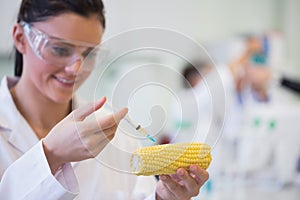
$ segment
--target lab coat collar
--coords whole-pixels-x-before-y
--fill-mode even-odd
[[[0,111],[0,128],[7,130],[7,138],[9,143],[21,152],[24,153],[27,151],[39,141],[37,137],[22,115],[20,113],[15,105],[9,89],[17,83],[18,79],[19,78],[4,77],[1,83],[0,90],[0,105],[3,105]]]
[[[27,151],[39,141],[38,137],[36,135],[25,119],[17,109],[10,92],[10,88],[14,86],[19,80],[17,77],[5,77],[1,80],[0,93],[0,105],[2,105],[0,111],[0,129],[4,129],[7,134],[6,137],[9,143],[21,152],[24,153]],[[76,109],[78,106],[82,104],[83,100],[74,95],[72,109]]]
[[[0,105],[2,105],[0,111],[0,129],[4,129],[7,134],[6,137],[9,143],[21,152],[24,153],[27,151],[39,141],[38,137],[36,135],[25,119],[21,114],[17,108],[10,93],[9,89],[17,83],[19,79],[16,77],[5,77],[1,80],[0,91]],[[74,95],[73,100],[73,109],[77,108],[84,101],[75,96]]]

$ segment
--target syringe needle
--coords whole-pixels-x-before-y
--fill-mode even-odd
[[[156,142],[156,140],[149,134],[147,132],[142,126],[133,120],[128,116],[128,113],[124,118],[128,123],[142,135],[145,137],[146,137],[153,142]],[[107,103],[111,108],[112,109],[115,111],[116,110],[109,101],[108,103],[107,101]]]
[[[146,137],[152,141],[152,142],[156,142],[156,140],[149,134],[147,132],[143,127],[134,121],[127,115],[126,115],[124,119],[132,126],[142,135]]]

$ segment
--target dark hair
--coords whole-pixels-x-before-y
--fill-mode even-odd
[[[100,22],[105,29],[104,6],[102,0],[23,0],[20,7],[18,15],[17,22],[23,21],[28,22],[35,22],[47,20],[50,17],[56,16],[68,12],[75,13],[85,17],[88,17],[93,14],[97,14]],[[23,57],[21,53],[15,48],[15,76],[21,76],[22,72],[23,64]]]
[[[190,80],[190,78],[196,75],[197,76],[201,75],[200,74],[198,70],[191,64],[187,65],[183,70],[183,73],[182,73],[184,77],[186,80]]]
[[[201,75],[197,68],[198,67],[196,67],[192,64],[191,63],[187,63],[184,68],[183,67],[182,74],[184,79],[183,80],[183,86],[186,88],[194,87],[192,85],[193,80],[197,77],[201,77]]]
[[[190,64],[192,63],[187,63],[184,67],[182,71],[183,78],[184,78],[183,82],[183,86],[186,88],[194,87],[193,86],[192,81],[197,77],[202,77],[205,73],[205,67],[206,69],[209,65],[209,63],[205,61],[196,61],[198,62],[194,63],[196,65]]]

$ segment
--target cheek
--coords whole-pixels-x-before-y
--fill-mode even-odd
[[[24,73],[31,74],[31,76],[38,76],[38,75],[42,76],[42,74],[46,74],[51,72],[51,67],[47,65],[44,61],[38,58],[34,55],[29,55],[24,58],[24,65],[23,69]]]
[[[28,71],[28,73],[33,74],[35,74],[39,72],[41,64],[43,64],[43,61],[35,55],[30,46],[26,46],[25,53],[23,55],[23,71],[26,72]]]
[[[80,73],[76,81],[75,87],[74,87],[76,91],[80,86],[81,88],[81,86],[89,77],[92,72],[92,71],[88,72],[80,72]]]
[[[51,76],[54,72],[53,67],[52,67],[48,65],[42,60],[33,54],[27,54],[24,56],[24,60],[23,71],[22,76],[29,81],[35,86],[33,87],[39,88],[40,91],[44,91],[46,90],[45,85]]]
[[[32,73],[37,72],[41,72],[46,71],[44,72],[51,71],[51,69],[55,69],[52,67],[43,60],[36,55],[33,51],[31,47],[29,45],[27,46],[26,47],[26,52],[27,53],[23,54],[24,66],[25,66],[31,70],[32,70]]]

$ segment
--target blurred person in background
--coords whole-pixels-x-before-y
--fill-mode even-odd
[[[259,40],[251,37],[247,41],[247,50],[236,60],[227,65],[213,66],[212,62],[198,62],[197,66],[187,64],[182,71],[182,76],[184,89],[179,92],[176,99],[171,102],[170,115],[171,120],[168,139],[164,136],[165,141],[173,143],[184,142],[206,142],[208,136],[219,141],[212,151],[213,159],[210,169],[212,176],[221,176],[229,173],[233,173],[236,167],[234,161],[237,156],[238,140],[245,115],[244,111],[246,107],[253,103],[269,102],[268,86],[270,75],[270,71],[268,67],[264,65],[267,62]],[[226,116],[223,122],[221,110],[215,111],[218,107],[213,107],[213,102],[211,92],[215,92],[213,87],[216,78],[221,78],[225,94],[225,102],[219,102],[216,99],[217,104],[225,104]]]
[[[229,67],[232,73],[233,77],[236,87],[236,91],[238,95],[240,101],[243,101],[243,95],[247,95],[251,94],[253,100],[260,102],[268,101],[267,87],[270,80],[271,75],[271,71],[269,66],[267,66],[268,45],[266,44],[265,39],[260,37],[251,35],[246,38],[245,43],[246,48],[244,52],[235,60],[229,63]]]
[[[211,70],[211,66],[205,62],[198,62],[196,66],[188,63],[183,67],[181,75],[182,75],[182,89],[178,92],[176,97],[172,101],[170,105],[170,114],[169,123],[168,134],[163,136],[161,140],[165,142],[174,143],[182,142],[203,141],[204,137],[204,132],[208,131],[207,125],[210,119],[207,113],[212,113],[206,110],[211,108],[206,104],[209,104],[209,94],[205,82],[204,78],[207,73]],[[205,105],[204,107],[201,106]]]
[[[234,75],[238,100],[235,105],[238,105],[241,112],[240,131],[236,133],[236,141],[237,145],[236,150],[237,172],[243,177],[250,180],[275,180],[282,183],[292,181],[294,172],[295,164],[298,157],[297,152],[299,152],[299,137],[297,133],[297,124],[293,121],[292,116],[298,116],[300,113],[295,111],[292,105],[293,101],[288,97],[291,95],[284,91],[279,81],[283,81],[285,77],[280,77],[279,80],[274,79],[276,72],[273,66],[269,66],[268,56],[270,51],[266,36],[251,36],[246,39],[246,49],[240,57],[229,65]],[[284,156],[289,162],[289,166],[285,168],[282,164]],[[289,133],[291,139],[285,139]],[[292,154],[287,149],[294,149]]]

